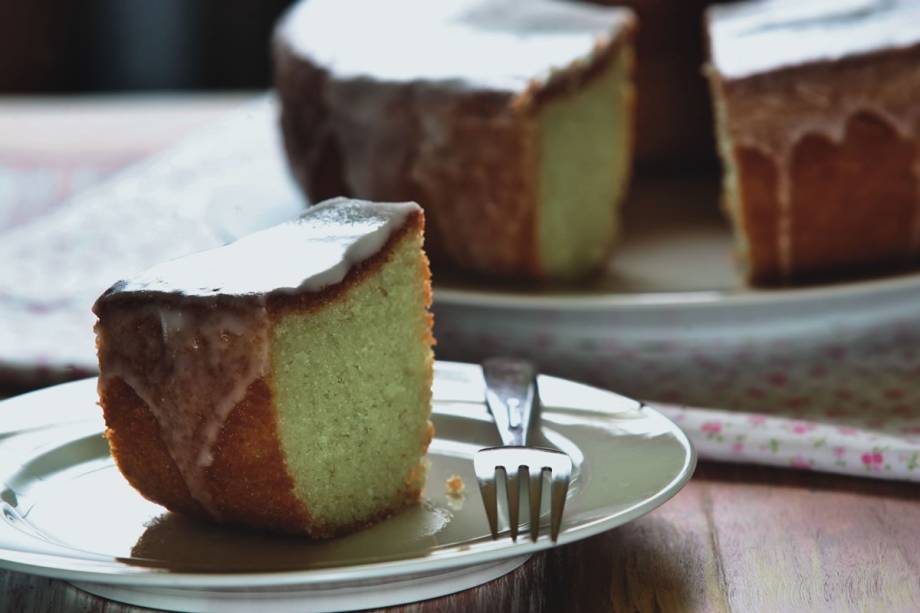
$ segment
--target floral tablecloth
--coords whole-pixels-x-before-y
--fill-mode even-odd
[[[701,456],[728,461],[744,461],[894,479],[920,480],[920,312],[917,318],[901,319],[863,329],[859,334],[838,333],[823,344],[794,349],[795,359],[774,360],[744,352],[729,359],[704,363],[695,386],[691,382],[692,372],[684,375],[685,391],[665,389],[661,398],[665,400],[715,401],[733,411],[661,405],[662,410],[689,432]],[[719,389],[704,391],[699,381],[715,381]]]

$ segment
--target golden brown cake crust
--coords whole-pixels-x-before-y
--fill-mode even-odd
[[[214,448],[214,462],[207,470],[207,484],[224,522],[259,527],[282,532],[303,532],[310,522],[305,506],[293,495],[293,484],[287,472],[278,439],[277,426],[271,403],[271,392],[263,380],[251,384],[245,399],[234,408],[223,427]],[[191,495],[176,465],[161,438],[158,423],[144,402],[119,378],[113,378],[100,385],[101,399],[107,426],[106,435],[119,468],[131,484],[147,498],[172,510],[202,518],[210,517]]]
[[[918,254],[912,235],[918,201],[917,181],[911,170],[915,155],[913,142],[902,140],[883,120],[863,112],[849,121],[845,140],[838,145],[818,135],[808,135],[797,145],[791,165],[790,248],[793,257],[791,274],[785,275],[779,255],[780,208],[777,199],[776,164],[754,148],[738,148],[735,153],[742,178],[743,218],[750,250],[750,281],[762,285],[840,278],[885,270],[899,270],[917,262]]]
[[[279,436],[270,383],[262,377],[251,383],[244,398],[233,408],[221,429],[213,449],[214,460],[204,473],[210,500],[222,517],[213,518],[191,494],[162,437],[160,427],[146,403],[120,377],[100,377],[99,392],[107,428],[106,433],[114,459],[129,483],[148,499],[174,511],[201,518],[280,532],[306,534],[312,537],[325,538],[352,531],[375,522],[416,501],[420,493],[420,485],[409,478],[401,505],[381,510],[377,516],[356,524],[340,526],[325,526],[314,523],[308,510],[294,494],[293,483],[286,466]],[[287,312],[317,308],[345,297],[347,290],[378,271],[389,260],[397,244],[410,233],[423,234],[424,215],[418,210],[410,215],[405,225],[393,234],[378,254],[354,267],[342,282],[319,292],[306,292],[299,295],[271,296],[267,304],[270,316],[277,318]],[[97,312],[102,320],[113,302],[117,302],[117,308],[132,308],[132,297],[123,295],[116,301],[100,301]],[[426,260],[422,260],[426,306],[431,302],[430,275]],[[426,451],[434,431],[429,427],[421,444],[421,453]],[[432,344],[431,314],[422,340]]]
[[[121,378],[100,378],[98,387],[101,407],[103,411],[106,424],[106,436],[113,456],[121,472],[132,486],[150,500],[166,507],[171,510],[199,517],[207,517],[207,513],[191,495],[177,467],[160,436],[159,426],[147,406]]]
[[[726,79],[713,70],[709,71],[714,96],[723,104],[723,131],[731,139],[726,164],[735,168],[740,199],[735,221],[747,247],[747,276],[752,285],[774,285],[838,279],[882,271],[893,271],[915,266],[920,258],[920,108],[916,103],[920,96],[920,45],[905,49],[881,51],[863,56],[782,68],[737,79]]]
[[[614,39],[600,46],[593,61],[556,76],[545,86],[535,86],[523,92],[498,91],[472,88],[445,88],[417,82],[378,83],[368,79],[337,80],[329,72],[296,52],[281,35],[274,39],[275,82],[281,105],[281,128],[292,173],[313,202],[340,195],[378,200],[415,200],[426,208],[427,251],[436,265],[446,265],[486,275],[541,277],[537,230],[537,114],[542,103],[587,81],[616,58],[622,45],[631,45],[636,24],[630,19]],[[377,113],[368,114],[365,103],[372,99]]]

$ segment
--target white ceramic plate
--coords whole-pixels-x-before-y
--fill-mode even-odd
[[[545,533],[538,542],[490,539],[472,468],[472,456],[478,448],[499,443],[483,401],[482,374],[477,366],[441,362],[436,367],[434,420],[437,432],[430,451],[432,466],[422,504],[381,524],[348,537],[322,542],[260,534],[192,522],[143,499],[124,481],[110,457],[96,400],[95,380],[82,380],[14,398],[0,404],[0,438],[2,519],[0,523],[0,567],[70,580],[89,591],[136,604],[175,609],[204,610],[252,607],[260,603],[303,610],[339,610],[400,603],[464,589],[508,572],[536,551],[552,546]],[[569,453],[577,466],[559,539],[562,545],[615,527],[650,511],[674,495],[691,475],[696,458],[684,434],[662,415],[622,396],[545,375],[540,379],[543,441]],[[458,473],[468,485],[463,499],[451,499],[445,493],[445,479]]]

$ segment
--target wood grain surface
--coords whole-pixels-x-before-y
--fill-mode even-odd
[[[598,536],[537,555],[515,572],[485,585],[455,595],[391,609],[403,613],[504,611],[519,612],[566,612],[879,611],[920,611],[920,489],[916,485],[770,468],[702,463],[690,484],[669,503],[641,519]],[[0,571],[0,611],[12,613],[63,611],[126,613],[142,609],[101,600],[59,581]]]

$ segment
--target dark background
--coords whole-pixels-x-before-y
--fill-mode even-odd
[[[273,24],[291,0],[62,0],[0,0],[0,93],[47,93],[106,92],[131,90],[222,89],[264,88],[270,85],[270,62],[269,43]]]
[[[264,89],[271,86],[271,34],[275,22],[293,0],[0,0],[0,94],[51,94]],[[717,167],[708,87],[700,70],[704,61],[702,12],[714,0],[585,0],[600,4],[628,6],[637,12],[640,22],[637,46],[636,168],[640,171],[716,172]]]

